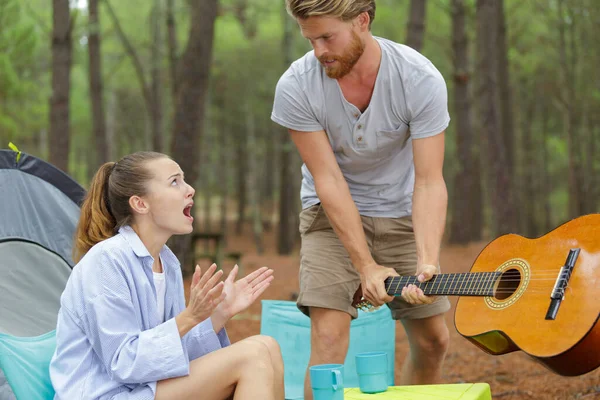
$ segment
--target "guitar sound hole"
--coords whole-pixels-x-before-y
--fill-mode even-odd
[[[502,274],[499,282],[496,288],[494,297],[499,300],[504,300],[508,298],[513,295],[519,286],[521,281],[521,274],[519,270],[515,269],[509,269]]]

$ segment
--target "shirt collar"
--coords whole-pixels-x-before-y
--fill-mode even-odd
[[[148,257],[152,257],[146,247],[132,227],[127,225],[120,228],[119,229],[118,233],[122,235],[125,240],[133,250],[137,257],[142,258]],[[179,266],[180,264],[177,258],[171,250],[165,245],[160,251],[160,255],[164,263],[170,265]]]
[[[151,256],[147,249],[135,231],[129,226],[124,226],[118,229],[119,234],[121,234],[137,256],[140,258],[148,257]]]

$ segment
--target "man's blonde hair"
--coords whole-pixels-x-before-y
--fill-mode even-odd
[[[370,18],[369,25],[369,30],[375,17],[375,8],[376,10],[375,0],[286,0],[286,7],[289,14],[298,19],[306,19],[315,16],[324,16],[338,18],[344,21],[349,21],[355,18],[363,12],[367,12]]]

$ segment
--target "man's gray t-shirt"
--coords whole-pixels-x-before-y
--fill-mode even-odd
[[[337,81],[328,77],[312,51],[293,63],[277,83],[271,120],[289,129],[308,132],[324,130],[327,134],[337,161],[349,187],[351,195],[361,215],[377,217],[400,217],[412,214],[412,196],[414,185],[414,170],[412,140],[429,137],[440,133],[446,129],[450,120],[447,105],[447,91],[445,82],[441,74],[427,58],[409,47],[376,36],[381,49],[381,62],[370,103],[364,113],[345,99]],[[301,207],[306,208],[319,202],[315,189],[314,180],[307,167],[302,165]]]

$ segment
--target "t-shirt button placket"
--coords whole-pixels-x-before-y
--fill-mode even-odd
[[[363,142],[363,136],[361,135],[360,134],[357,138],[357,142],[358,144],[362,144]],[[361,130],[362,128],[362,124],[359,124],[357,127],[358,130]]]

